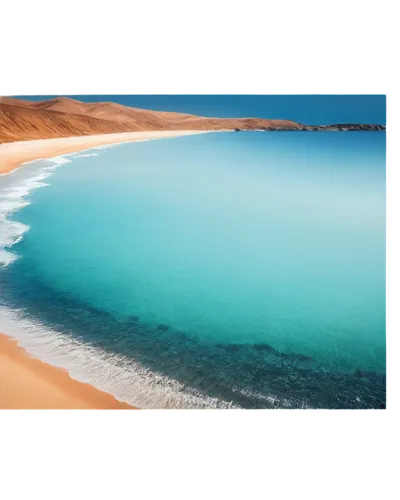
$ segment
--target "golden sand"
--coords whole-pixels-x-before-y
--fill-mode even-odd
[[[130,405],[116,400],[113,396],[85,383],[79,382],[71,378],[67,371],[47,364],[33,357],[14,340],[6,335],[0,334],[0,409],[134,409]]]

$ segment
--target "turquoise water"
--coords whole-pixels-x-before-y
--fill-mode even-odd
[[[136,405],[151,407],[313,407],[334,408],[381,407],[385,401],[385,133],[217,133],[173,139],[143,142],[73,155],[45,181],[50,185],[21,198],[31,202],[9,218],[27,228],[6,255],[20,256],[2,269],[3,304],[15,322],[29,321],[37,326],[30,341],[43,356],[58,358],[61,364],[73,363],[77,377],[96,383],[96,358],[107,362],[108,375],[99,384]],[[36,162],[16,172],[3,191],[41,174],[52,162]],[[76,359],[67,359],[68,344],[59,347],[67,338]],[[151,389],[146,396],[139,391],[139,380]],[[90,364],[82,353],[92,349]]]

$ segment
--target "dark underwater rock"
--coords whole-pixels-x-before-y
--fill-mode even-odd
[[[169,326],[164,324],[161,324],[156,327],[157,330],[165,332],[165,331],[169,330]]]
[[[278,351],[267,343],[264,343],[260,344],[255,344],[251,347],[257,351],[264,351],[271,352],[271,353],[279,355],[279,351]]]

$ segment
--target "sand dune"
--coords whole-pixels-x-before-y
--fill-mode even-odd
[[[288,120],[271,120],[256,118],[211,118],[172,112],[163,112],[140,109],[109,102],[87,103],[73,99],[62,97],[36,102],[6,97],[1,97],[0,102],[0,142],[6,142],[112,133],[160,130],[248,130],[263,129],[268,130],[283,129],[296,130],[301,128],[301,124]]]

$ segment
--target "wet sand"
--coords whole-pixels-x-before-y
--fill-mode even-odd
[[[111,395],[85,383],[79,382],[71,378],[67,371],[50,365],[32,357],[27,351],[18,345],[16,341],[4,334],[0,334],[0,409],[135,409],[131,406],[117,400]]]

